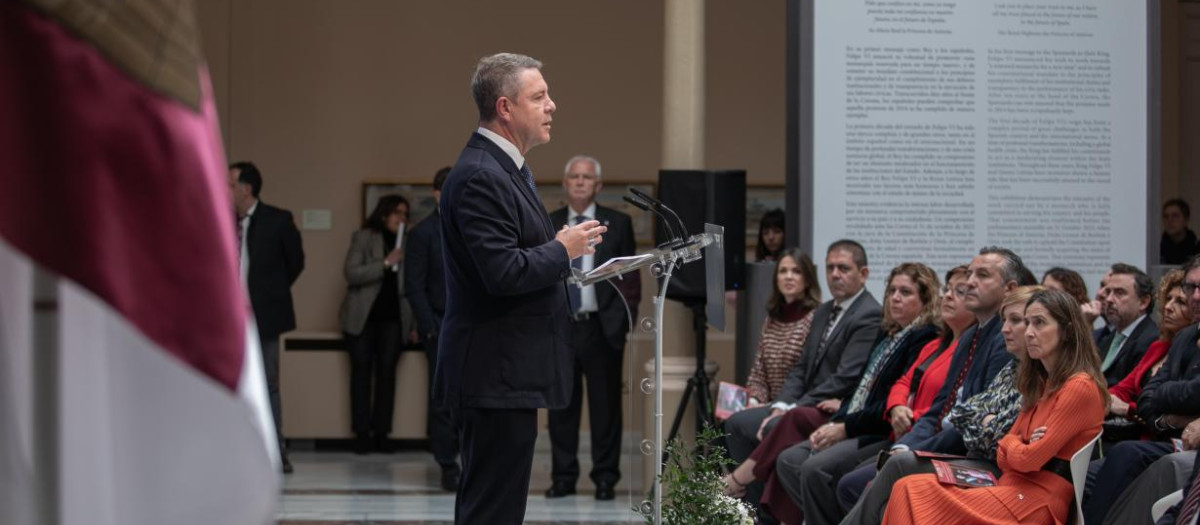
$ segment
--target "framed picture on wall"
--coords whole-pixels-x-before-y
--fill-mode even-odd
[[[425,183],[421,184],[380,181],[365,181],[362,187],[362,195],[363,201],[362,216],[364,221],[374,209],[380,197],[391,194],[400,194],[408,201],[410,206],[407,228],[418,223],[433,212],[437,205],[433,198],[433,189],[432,184]]]
[[[748,184],[746,191],[746,244],[749,252],[753,252],[758,238],[758,228],[763,215],[768,211],[774,209],[781,209],[786,210],[786,187],[782,185],[770,185]]]
[[[623,196],[629,194],[629,188],[635,188],[650,195],[655,195],[655,183],[634,183],[618,181],[605,181],[596,199],[597,203],[604,206],[627,214],[631,217],[636,241],[639,247],[648,247],[654,245],[654,229],[653,214],[641,210],[624,201]],[[567,205],[565,190],[560,182],[555,184],[538,184],[538,192],[549,213]]]

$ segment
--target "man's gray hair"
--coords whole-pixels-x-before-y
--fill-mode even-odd
[[[496,102],[501,96],[516,100],[519,89],[519,74],[526,69],[541,69],[543,63],[528,56],[511,53],[499,53],[479,60],[471,84],[472,93],[479,112],[480,121],[492,121],[496,116]]]
[[[999,255],[1003,260],[1003,264],[1001,269],[1002,277],[1005,282],[1014,281],[1020,286],[1029,279],[1023,279],[1023,273],[1029,273],[1021,257],[1011,250],[997,246],[987,246],[980,250],[979,255]]]
[[[577,162],[584,161],[590,162],[594,167],[597,181],[600,181],[602,176],[602,170],[601,163],[596,159],[590,156],[580,154],[582,155],[577,155],[569,159],[564,166],[564,176],[570,173],[571,166]]]

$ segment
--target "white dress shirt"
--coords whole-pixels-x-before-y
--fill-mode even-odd
[[[594,285],[589,285],[582,288],[580,292],[580,306],[579,313],[594,312],[598,312],[598,305]],[[576,213],[574,209],[568,206],[567,226],[575,226],[575,218],[581,215],[586,217],[590,220],[595,220],[596,206],[594,200],[584,211],[582,214]],[[580,257],[581,261],[581,268],[584,273],[591,271],[594,267],[594,254],[586,254]]]

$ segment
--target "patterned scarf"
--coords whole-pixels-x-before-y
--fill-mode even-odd
[[[915,321],[894,335],[881,340],[872,353],[864,374],[857,387],[850,401],[847,414],[854,413],[862,409],[872,388],[878,378],[879,371],[892,355],[903,343],[917,323]]]

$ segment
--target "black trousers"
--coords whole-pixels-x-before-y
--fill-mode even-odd
[[[574,387],[570,402],[566,408],[548,411],[548,423],[552,449],[552,481],[574,486],[580,474],[578,451],[583,391],[582,377],[586,378],[593,466],[590,475],[594,483],[616,483],[620,478],[619,464],[622,434],[622,414],[621,397],[623,348],[613,349],[605,339],[600,321],[593,315],[589,320],[572,322],[572,341],[575,354]]]
[[[424,348],[427,358],[429,383],[430,388],[428,398],[426,431],[430,441],[430,448],[436,462],[444,469],[455,470],[459,469],[457,458],[460,449],[458,433],[454,426],[451,412],[448,408],[441,406],[434,402],[433,388],[437,359],[438,339],[434,337],[424,341]]]
[[[352,429],[355,434],[364,435],[372,432],[379,436],[385,436],[390,433],[392,426],[398,361],[402,348],[402,330],[400,320],[382,319],[369,319],[361,333],[355,337],[347,334],[351,367],[350,386]]]
[[[454,420],[458,426],[462,449],[462,472],[455,502],[455,525],[514,525],[523,523],[528,494],[537,429],[537,409],[499,409],[459,408],[454,411]]]
[[[281,423],[281,399],[279,379],[279,334],[260,334],[260,348],[266,380],[266,384],[275,427],[277,440],[281,454],[285,450]]]

